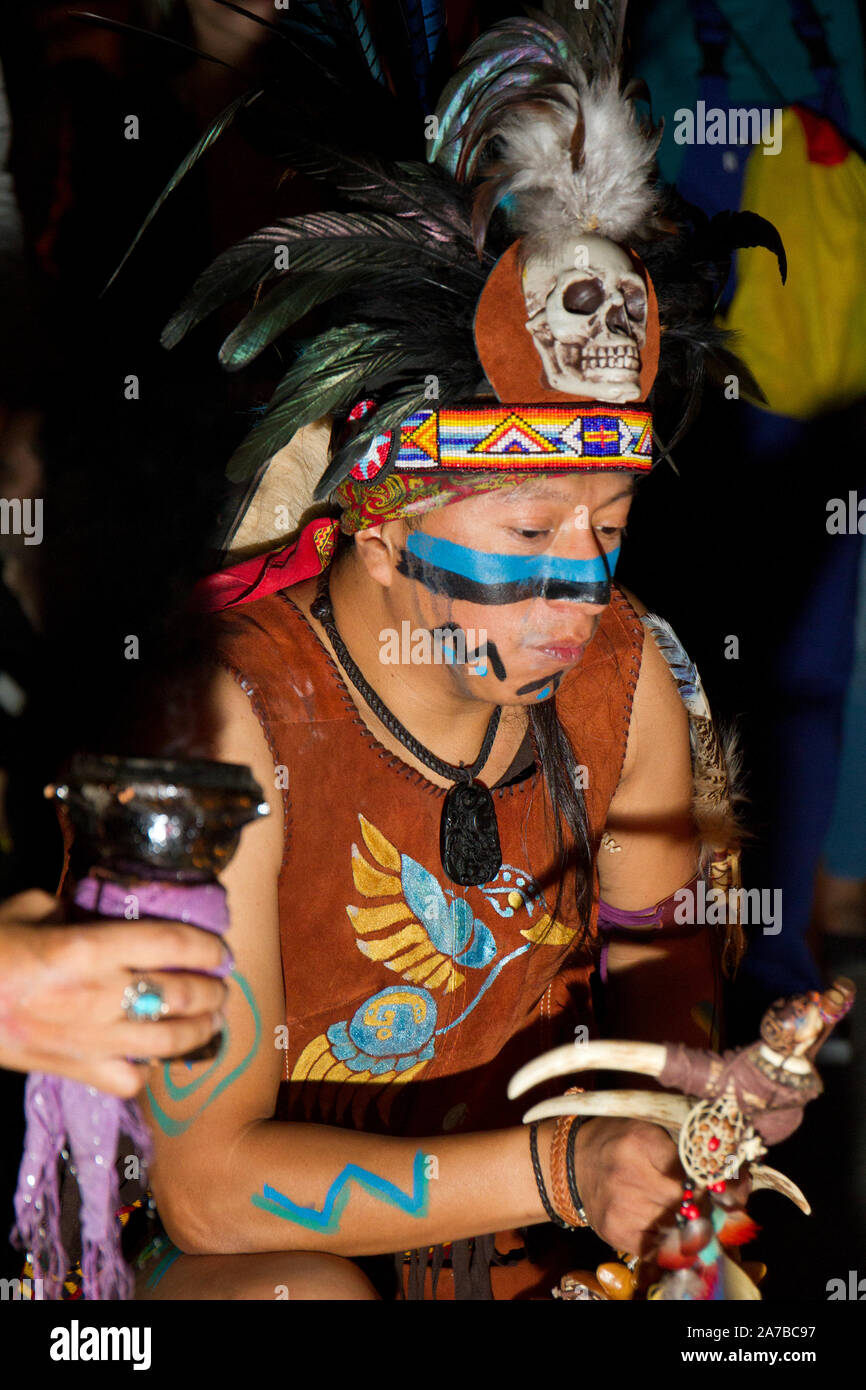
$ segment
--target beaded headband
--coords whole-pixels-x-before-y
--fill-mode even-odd
[[[540,405],[464,407],[415,412],[397,429],[377,434],[349,475],[357,481],[370,481],[386,470],[407,473],[447,470],[546,472],[605,469],[647,471],[652,467],[652,418],[647,408],[618,407],[614,405]]]

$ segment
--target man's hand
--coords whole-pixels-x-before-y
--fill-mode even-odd
[[[18,1071],[40,1071],[62,1075],[119,1096],[132,1097],[144,1085],[149,1067],[128,1061],[129,1056],[164,1058],[182,1055],[203,1045],[222,1027],[226,984],[198,972],[219,969],[227,953],[220,936],[182,923],[97,920],[89,924],[61,925],[58,899],[34,889],[0,904],[0,1065]],[[168,1017],[157,1022],[129,1021],[122,1011],[123,990],[141,973],[159,985],[168,1008]]]
[[[590,1223],[600,1237],[614,1248],[638,1255],[647,1255],[657,1245],[659,1229],[672,1219],[681,1199],[684,1176],[674,1143],[665,1131],[656,1124],[635,1120],[599,1117],[582,1124],[575,1141],[575,1173],[581,1200]]]

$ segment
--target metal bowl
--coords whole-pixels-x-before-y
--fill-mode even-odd
[[[142,873],[149,877],[192,880],[213,878],[228,864],[236,850],[242,827],[270,811],[249,767],[206,760],[166,760],[87,755],[73,757],[62,783],[45,790],[58,801],[58,811],[76,862],[118,873]]]

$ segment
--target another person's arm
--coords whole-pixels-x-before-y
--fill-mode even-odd
[[[226,952],[219,937],[185,924],[107,921],[62,926],[58,899],[34,889],[0,903],[0,1066],[11,1070],[55,1073],[121,1096],[133,1096],[144,1085],[148,1068],[126,1060],[136,1056],[171,1057],[203,1046],[220,1026],[225,984],[201,973],[219,968]],[[126,1020],[121,1007],[125,987],[140,973],[160,984],[171,1016],[155,1023]]]

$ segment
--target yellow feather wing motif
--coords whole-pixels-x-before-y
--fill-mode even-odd
[[[550,913],[545,913],[533,927],[521,931],[521,935],[535,944],[542,944],[550,946],[561,946],[570,944],[576,934],[576,929],[569,928],[557,920],[551,918]]]
[[[357,845],[352,844],[352,868],[355,885],[358,891],[369,897],[389,896],[401,892],[400,879],[392,874],[386,874],[372,867],[361,855]]]
[[[399,873],[401,868],[401,857],[397,850],[374,825],[359,813],[358,817],[364,841],[376,861],[385,867]]]
[[[402,863],[400,853],[378,828],[359,813],[358,817],[364,844],[381,869],[369,863],[355,843],[351,846],[353,880],[358,891],[366,897],[399,897],[398,901],[369,907],[347,904],[346,909],[356,933],[366,939],[356,941],[357,948],[369,958],[380,962],[409,982],[416,983],[424,982],[427,988],[445,987],[450,993],[464,982],[465,977],[448,958],[435,949],[424,927],[413,919],[412,911],[403,898],[400,874]],[[401,923],[397,930],[381,936],[371,937],[371,933],[382,932]]]

